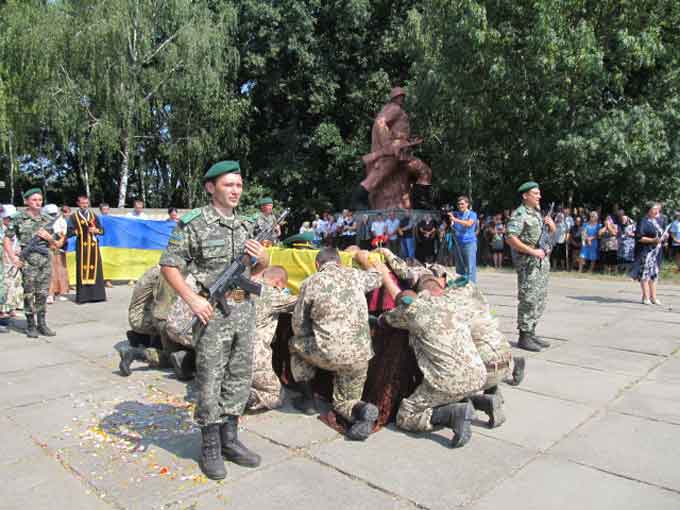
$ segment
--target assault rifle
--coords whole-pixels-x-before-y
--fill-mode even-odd
[[[34,235],[22,249],[20,253],[20,257],[25,260],[32,253],[39,253],[45,256],[49,256],[49,246],[48,242],[37,235]],[[54,234],[53,229],[56,218],[42,228],[51,233]]]
[[[389,146],[374,152],[362,156],[362,161],[367,165],[371,164],[379,159],[383,157],[397,156],[403,150],[423,143],[423,139],[413,139],[415,140],[401,141],[394,145]],[[398,150],[398,154],[395,154],[395,146]]]
[[[538,241],[538,248],[543,250],[548,257],[555,246],[556,237],[549,229],[548,225],[543,224],[541,234]],[[552,216],[554,209],[555,204],[556,203],[552,202],[546,216]]]
[[[211,306],[219,305],[226,316],[229,316],[231,308],[226,301],[226,294],[236,289],[241,289],[250,294],[261,295],[262,286],[258,283],[251,280],[244,275],[250,256],[244,250],[238,255],[231,262],[208,289],[206,297]],[[275,223],[271,226],[259,232],[255,239],[260,242],[271,241],[275,234],[276,229],[290,213],[290,209],[285,209],[277,219]],[[182,335],[188,334],[198,322],[198,318],[194,316],[190,324],[182,333]]]

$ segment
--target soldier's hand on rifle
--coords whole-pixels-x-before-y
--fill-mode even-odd
[[[540,260],[544,259],[546,256],[546,254],[544,250],[539,248],[540,249],[533,249],[531,253],[531,255],[539,259]]]
[[[268,263],[268,254],[266,250],[259,241],[255,240],[247,240],[245,243],[245,250],[248,255],[257,259],[257,263],[266,266]]]
[[[198,294],[194,294],[191,298],[187,303],[191,309],[194,315],[206,326],[213,314],[213,308],[207,300]]]
[[[46,230],[42,228],[37,231],[36,235],[40,238],[44,240],[49,242],[53,242],[54,240],[51,234]]]

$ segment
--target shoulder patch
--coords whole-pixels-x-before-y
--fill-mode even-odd
[[[182,216],[180,219],[181,223],[185,225],[189,223],[198,217],[201,213],[201,208],[196,208]]]

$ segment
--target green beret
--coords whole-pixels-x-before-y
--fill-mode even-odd
[[[31,195],[35,194],[39,194],[42,195],[42,190],[39,188],[35,187],[30,189],[23,193],[22,197],[27,200]]]
[[[261,206],[273,204],[273,199],[270,197],[264,197],[258,201],[258,206],[261,207]]]
[[[235,173],[240,174],[240,165],[238,161],[226,160],[228,161],[222,161],[214,164],[210,168],[206,173],[203,178],[204,183],[208,181],[216,178],[224,174]]]
[[[518,193],[524,193],[531,190],[535,188],[539,188],[539,184],[537,182],[533,181],[529,181],[524,183],[517,189]]]
[[[315,248],[313,244],[314,239],[314,235],[311,231],[298,234],[294,235],[287,238],[282,242],[285,247],[292,248],[313,249]]]

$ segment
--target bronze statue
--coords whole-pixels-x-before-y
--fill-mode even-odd
[[[390,100],[377,115],[373,124],[371,152],[361,158],[366,166],[366,177],[355,189],[352,196],[352,209],[367,209],[418,208],[427,209],[431,208],[431,181],[432,173],[429,166],[411,154],[409,148],[423,142],[419,139],[410,139],[410,127],[408,115],[402,107],[405,100],[406,92],[402,87],[395,87],[390,94]]]

